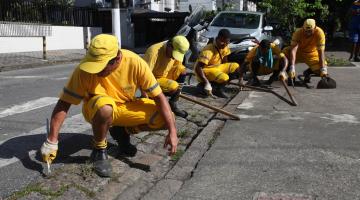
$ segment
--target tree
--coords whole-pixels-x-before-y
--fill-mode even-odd
[[[268,16],[273,19],[275,19],[279,22],[281,26],[286,28],[289,32],[293,32],[298,25],[306,18],[318,16],[323,20],[329,15],[328,6],[329,5],[323,4],[321,0],[305,1],[307,0],[264,0],[258,3],[259,8],[265,10],[269,11]]]

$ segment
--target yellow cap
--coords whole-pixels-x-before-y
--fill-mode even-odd
[[[303,28],[309,30],[310,30],[315,28],[316,24],[316,23],[314,19],[307,19],[304,21]]]
[[[99,34],[92,39],[87,53],[84,59],[81,61],[79,66],[81,70],[93,74],[101,72],[106,66],[108,62],[112,59],[116,57],[119,49],[118,41],[116,37],[112,35],[106,34]]]
[[[178,35],[178,36],[173,37],[171,41],[173,49],[172,54],[173,58],[181,62],[182,62],[185,54],[188,51],[189,47],[189,43],[185,36]]]

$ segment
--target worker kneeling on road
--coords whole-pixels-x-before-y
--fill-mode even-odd
[[[321,75],[319,76],[324,77],[328,76],[327,69],[327,63],[325,59],[325,36],[324,32],[321,28],[316,26],[316,23],[314,19],[306,19],[304,22],[303,27],[298,29],[293,33],[290,46],[285,48],[283,51],[289,60],[289,64],[290,66],[288,72],[291,79],[294,79],[296,74],[295,69],[295,63],[303,63],[308,64],[309,68],[303,72],[304,78],[304,83],[310,83],[311,74]]]
[[[165,146],[170,145],[172,154],[176,152],[178,141],[175,125],[175,121],[169,105],[156,80],[145,61],[136,54],[130,51],[119,48],[117,37],[105,34],[100,34],[93,38],[88,51],[85,57],[75,69],[63,90],[52,114],[50,126],[50,133],[40,149],[44,162],[51,162],[55,159],[58,148],[58,138],[60,128],[72,104],[78,105],[83,100],[83,117],[92,125],[93,135],[93,150],[91,154],[91,160],[93,161],[95,171],[99,176],[108,177],[111,175],[112,169],[107,153],[107,143],[106,136],[109,129],[111,135],[118,143],[119,152],[129,156],[134,156],[137,150],[130,142],[130,134],[138,131],[162,129],[166,127],[169,131],[165,141]],[[155,100],[145,98],[135,99],[136,88],[140,88]]]
[[[218,34],[214,41],[206,46],[204,48],[200,53],[198,58],[195,64],[195,73],[199,81],[198,88],[202,94],[207,95],[211,93],[219,97],[228,98],[224,92],[224,88],[228,81],[231,79],[239,77],[239,64],[234,62],[228,62],[227,57],[231,52],[228,46],[230,42],[230,31],[226,29],[221,29]],[[214,90],[211,88],[214,87]]]
[[[187,39],[183,36],[176,36],[171,39],[167,41],[161,42],[153,45],[149,47],[145,53],[144,58],[149,65],[161,88],[165,95],[170,96],[169,101],[170,106],[175,115],[185,118],[188,116],[187,112],[178,108],[177,103],[182,88],[185,81],[186,75],[186,68],[182,64],[183,59],[185,54],[189,48],[189,43]]]
[[[281,50],[276,44],[272,43],[268,40],[264,39],[260,43],[259,45],[251,49],[246,56],[245,60],[241,67],[240,78],[240,84],[243,84],[243,75],[247,70],[251,71],[252,75],[252,85],[257,86],[261,85],[259,80],[257,76],[260,75],[267,75],[272,73],[269,79],[266,83],[267,85],[271,85],[274,80],[279,76],[280,79],[285,80],[287,79],[286,72],[288,61],[285,55],[281,51]]]

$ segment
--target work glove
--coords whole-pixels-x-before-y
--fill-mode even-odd
[[[208,95],[212,95],[212,88],[211,84],[207,81],[206,83],[205,81],[205,85],[204,88],[206,92]]]
[[[291,79],[294,79],[296,75],[295,68],[294,64],[293,66],[292,64],[289,68],[289,70],[288,74]]]
[[[58,142],[54,143],[50,141],[47,139],[43,144],[40,149],[43,161],[48,163],[51,164],[56,157],[58,148]]]
[[[321,68],[320,69],[320,77],[326,77],[328,75],[327,71],[327,67],[323,67]]]
[[[279,74],[279,80],[284,80],[285,82],[288,78],[287,74],[283,71],[282,70]]]

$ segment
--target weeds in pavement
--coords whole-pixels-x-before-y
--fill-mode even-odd
[[[177,150],[177,152],[173,155],[171,157],[171,161],[176,161],[180,159],[181,157],[185,152],[184,150]]]
[[[334,67],[345,66],[353,66],[353,65],[349,60],[342,58],[336,58],[332,55],[330,55],[330,56],[326,58],[327,62],[328,62],[328,66]]]

